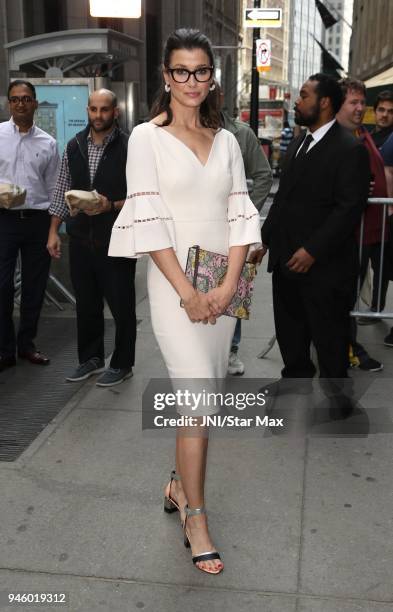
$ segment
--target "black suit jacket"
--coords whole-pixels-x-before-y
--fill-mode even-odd
[[[311,280],[329,280],[341,282],[350,276],[356,275],[358,257],[354,230],[361,218],[361,214],[367,203],[370,178],[369,160],[368,153],[364,145],[336,122],[322,138],[301,161],[295,159],[295,154],[305,134],[295,139],[288,148],[282,171],[279,188],[262,229],[262,240],[269,248],[268,270],[271,271],[278,266],[286,274],[294,278],[306,277]],[[304,247],[316,260],[306,275],[289,272],[285,264],[299,247]]]

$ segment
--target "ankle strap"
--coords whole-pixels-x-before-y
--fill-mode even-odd
[[[199,508],[190,508],[187,504],[184,509],[187,517],[199,515],[204,514],[206,514],[206,510],[204,506],[203,506]]]
[[[179,474],[178,475],[174,469],[171,473],[171,482],[172,480],[176,481],[180,481],[181,479],[180,475]]]

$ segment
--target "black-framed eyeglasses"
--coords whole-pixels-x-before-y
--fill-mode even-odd
[[[197,82],[206,82],[210,80],[212,76],[214,69],[213,67],[202,67],[192,71],[185,68],[168,68],[168,71],[171,75],[174,81],[180,83],[184,83],[188,81],[191,75],[193,75]]]
[[[13,104],[23,103],[26,104],[32,103],[34,100],[35,99],[30,96],[27,95],[23,96],[13,96],[9,97],[9,102]]]

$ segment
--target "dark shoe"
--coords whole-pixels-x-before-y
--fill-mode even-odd
[[[312,379],[302,378],[282,378],[278,380],[268,384],[264,387],[260,387],[259,391],[269,397],[276,397],[291,394],[307,395],[313,392],[313,386]]]
[[[371,310],[365,311],[364,316],[357,317],[357,323],[360,325],[371,325],[382,321],[381,317],[377,316],[375,316],[376,311],[377,310],[373,308],[369,309]]]
[[[374,372],[378,372],[383,370],[383,364],[374,359],[367,355],[366,356],[362,358],[361,356],[359,359],[359,363],[358,368],[364,371]]]
[[[66,380],[70,382],[78,382],[86,379],[95,374],[98,374],[103,372],[105,368],[105,364],[104,360],[97,357],[94,357],[79,365],[70,376],[66,377]]]
[[[386,346],[393,347],[393,327],[390,332],[384,339],[384,345]]]
[[[25,359],[29,361],[33,364],[40,365],[49,365],[50,359],[45,355],[38,350],[34,349],[29,351],[18,351],[18,358]]]
[[[116,385],[121,383],[128,378],[133,376],[132,368],[113,368],[109,367],[96,382],[96,385],[102,387],[108,387]]]
[[[10,367],[12,367],[16,365],[16,358],[13,356],[0,356],[0,372],[1,372]]]

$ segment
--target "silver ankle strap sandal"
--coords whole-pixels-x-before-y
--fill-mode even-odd
[[[188,517],[206,514],[206,510],[204,506],[200,508],[191,508],[187,505],[185,508],[186,518],[184,522],[184,544],[186,548],[192,548],[186,531],[186,525]],[[195,566],[199,562],[203,561],[214,560],[221,560],[220,554],[216,551],[210,551],[202,553],[198,555],[193,555],[192,560]],[[217,571],[211,571],[197,567],[203,572],[213,574],[217,574],[221,572],[222,568]]]
[[[180,475],[175,472],[175,470],[172,470],[170,477],[169,491],[167,496],[164,497],[164,511],[170,514],[180,510],[178,503],[171,497],[171,489],[173,481],[180,481],[181,479]]]

